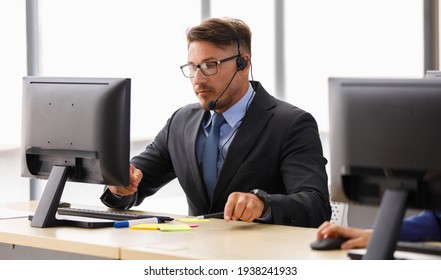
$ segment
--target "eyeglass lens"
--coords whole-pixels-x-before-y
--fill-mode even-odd
[[[193,64],[186,65],[181,68],[183,72],[183,74],[187,77],[194,77],[198,68],[201,70],[204,75],[208,76],[213,75],[217,73],[217,62],[205,62],[199,65],[191,65]]]

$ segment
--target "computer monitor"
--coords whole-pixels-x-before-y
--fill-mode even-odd
[[[130,127],[130,98],[131,80],[127,78],[91,78],[69,77],[44,77],[30,76],[23,78],[22,113],[22,141],[21,146],[22,164],[22,176],[37,179],[47,179],[47,183],[31,222],[31,226],[36,227],[71,226],[81,226],[81,222],[57,219],[56,214],[66,181],[70,181],[94,184],[129,185]]]
[[[392,259],[395,247],[406,208],[441,210],[441,130],[439,124],[441,117],[441,79],[387,79],[365,78],[329,78],[330,136],[330,168],[331,176],[330,193],[333,201],[371,205],[380,205],[374,224],[374,231],[364,259]]]

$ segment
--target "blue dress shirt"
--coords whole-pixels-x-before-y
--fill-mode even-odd
[[[250,83],[248,90],[245,95],[235,104],[227,110],[222,114],[226,121],[220,128],[220,134],[219,145],[221,150],[221,154],[218,158],[218,172],[220,172],[221,168],[226,157],[227,152],[229,147],[232,142],[237,131],[241,124],[249,105],[254,97],[254,91]],[[210,111],[211,117],[207,120],[202,123],[202,129],[200,129],[196,143],[196,151],[199,163],[201,165],[203,146],[204,147],[211,125],[211,121],[214,111]]]

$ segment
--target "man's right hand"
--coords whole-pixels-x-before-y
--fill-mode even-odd
[[[367,247],[367,245],[372,235],[372,229],[362,229],[351,227],[340,226],[332,223],[328,221],[326,221],[318,228],[317,233],[317,240],[327,238],[344,237],[350,239],[341,244],[341,249],[363,248]]]
[[[143,176],[143,175],[142,171],[138,169],[131,164],[130,165],[130,185],[126,186],[116,186],[108,185],[108,189],[113,193],[120,196],[126,196],[134,194],[137,190],[140,182]]]

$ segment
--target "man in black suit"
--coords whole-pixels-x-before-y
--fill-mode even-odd
[[[325,166],[328,162],[324,157],[315,119],[308,112],[275,98],[268,93],[258,81],[248,81],[251,64],[251,30],[242,20],[227,18],[213,18],[205,21],[187,31],[188,49],[188,63],[180,67],[182,72],[191,82],[199,103],[191,104],[177,110],[170,118],[151,144],[140,154],[131,160],[130,186],[124,187],[108,186],[101,198],[104,204],[110,207],[127,209],[142,202],[145,197],[152,195],[176,176],[186,195],[189,207],[189,215],[201,215],[223,211],[225,220],[257,221],[278,224],[308,227],[317,227],[330,218],[331,212]],[[215,117],[221,119],[220,136],[209,136],[217,130],[212,125]],[[216,153],[212,154],[206,151],[209,146],[215,146]]]

